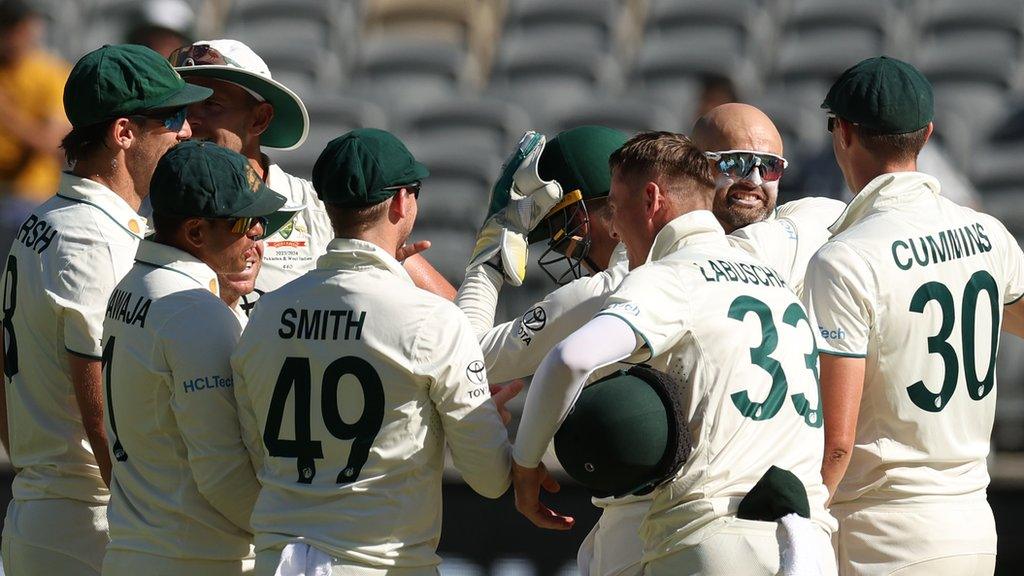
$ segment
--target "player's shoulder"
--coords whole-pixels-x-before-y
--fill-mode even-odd
[[[807,197],[787,202],[777,207],[775,213],[776,217],[800,221],[814,222],[826,227],[836,221],[846,208],[848,204],[835,199],[823,197]]]
[[[276,191],[287,196],[292,203],[304,203],[308,209],[324,210],[324,207],[311,181],[286,172],[278,164],[270,163],[270,187]]]

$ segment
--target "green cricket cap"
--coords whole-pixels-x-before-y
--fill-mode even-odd
[[[331,141],[317,159],[312,172],[312,182],[322,202],[345,206],[357,207],[375,205],[392,197],[397,191],[396,186],[413,183],[429,176],[429,170],[416,160],[403,143],[395,136],[384,130],[367,128],[351,131]]]
[[[264,217],[268,219],[265,236],[271,235],[290,220],[294,212],[281,210],[287,199],[267,187],[245,157],[238,153],[210,142],[200,141],[186,141],[175,146],[159,160],[151,180],[150,195],[154,213],[171,216],[209,218]]]
[[[809,503],[805,487],[799,478],[790,471],[772,465],[738,504],[737,517],[743,519],[772,522],[794,512],[805,519],[810,517]]]
[[[565,472],[598,497],[648,493],[658,485],[671,478],[686,461],[692,448],[688,429],[681,420],[681,401],[677,384],[668,374],[641,364],[626,371],[618,371],[585,387],[553,439],[556,455]]]
[[[64,88],[63,101],[65,112],[72,125],[77,128],[93,125],[103,121],[159,109],[178,108],[206,99],[213,93],[210,89],[186,83],[162,56],[149,48],[137,45],[106,45],[83,56],[72,69]]]
[[[910,64],[894,58],[880,56],[864,60],[843,72],[830,89],[821,107],[846,120],[883,134],[902,134],[917,131],[933,120],[934,108],[932,86],[922,73]]]

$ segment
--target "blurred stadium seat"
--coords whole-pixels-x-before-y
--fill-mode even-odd
[[[553,113],[542,123],[544,128],[552,134],[574,127],[592,124],[603,125],[620,130],[630,135],[644,130],[660,130],[677,131],[683,128],[679,114],[671,109],[639,99],[631,98],[616,98],[608,100],[592,100],[575,104]]]
[[[285,151],[270,151],[271,158],[279,163],[286,171],[308,179],[312,172],[312,168],[318,156],[330,140],[351,130],[365,127],[388,128],[388,116],[384,109],[374,103],[354,98],[329,94],[307,96],[303,98],[311,120],[309,133],[304,144],[295,150]]]
[[[397,110],[395,122],[396,130],[403,136],[422,142],[427,142],[444,140],[459,143],[458,149],[480,150],[502,156],[515,145],[522,133],[533,127],[528,113],[517,105],[500,100],[483,98],[456,98],[433,102],[419,103],[407,110]]]

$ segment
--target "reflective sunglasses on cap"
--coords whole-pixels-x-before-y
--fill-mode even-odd
[[[182,67],[204,65],[227,65],[238,66],[237,62],[226,56],[216,49],[206,44],[194,44],[179,48],[172,52],[168,59],[172,66],[177,67]]]
[[[415,181],[410,183],[406,184],[392,186],[383,188],[383,190],[391,191],[395,191],[403,189],[408,189],[413,195],[417,200],[422,186],[422,181]]]
[[[162,111],[148,112],[140,114],[134,114],[133,116],[159,121],[169,130],[176,133],[181,131],[186,121],[187,115],[187,107],[182,107],[177,109]]]
[[[789,162],[784,158],[770,153],[747,150],[728,150],[717,152],[705,152],[706,157],[715,161],[719,170],[728,177],[739,179],[747,179],[755,168],[759,169],[762,180],[770,182],[780,180]]]

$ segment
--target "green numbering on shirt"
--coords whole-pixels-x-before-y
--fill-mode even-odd
[[[981,400],[991,391],[995,383],[995,362],[1001,317],[999,292],[997,284],[989,272],[982,270],[973,274],[965,286],[962,302],[961,339],[964,363],[964,373],[968,395],[974,400]],[[938,282],[932,281],[924,284],[915,291],[910,304],[910,312],[923,313],[928,302],[937,301],[943,316],[938,334],[927,338],[928,353],[940,355],[944,368],[944,375],[940,391],[932,392],[921,379],[906,388],[912,402],[921,409],[930,412],[939,412],[943,410],[953,395],[959,377],[959,363],[956,349],[947,341],[952,334],[955,321],[955,306],[952,294],[947,286]],[[984,377],[978,378],[975,355],[975,336],[977,304],[981,292],[986,292],[989,299],[992,320],[988,369]]]
[[[756,421],[772,419],[780,410],[788,393],[788,380],[780,362],[771,356],[778,346],[779,338],[772,312],[769,306],[759,299],[745,295],[736,298],[729,307],[728,317],[742,322],[752,312],[760,322],[762,339],[758,346],[750,349],[751,362],[769,374],[772,379],[772,384],[766,399],[761,402],[752,401],[747,390],[736,392],[731,395],[732,402],[743,415]],[[794,408],[808,426],[816,428],[822,427],[820,391],[818,405],[811,409],[810,402],[803,393],[793,394],[790,398]],[[799,304],[793,303],[788,306],[783,315],[783,323],[795,327],[802,321],[811,329],[805,312]],[[813,373],[816,388],[818,384],[818,351],[811,332],[812,350],[804,355],[806,367]]]

